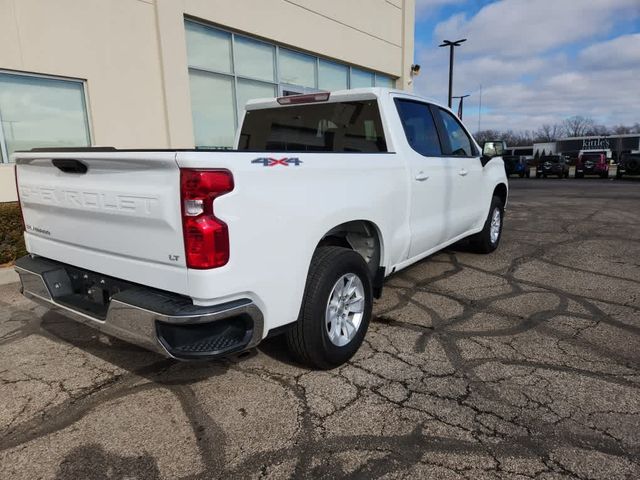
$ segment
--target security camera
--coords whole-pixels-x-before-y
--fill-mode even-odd
[[[412,76],[417,76],[419,73],[421,68],[419,64],[412,64],[411,67],[410,72]]]

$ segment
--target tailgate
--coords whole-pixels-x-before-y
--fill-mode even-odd
[[[18,189],[25,223],[27,249],[31,253],[115,277],[179,293],[187,293],[187,282],[180,205],[180,172],[175,160],[175,152],[114,152],[24,153],[16,155]]]

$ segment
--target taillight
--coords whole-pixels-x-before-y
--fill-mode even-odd
[[[19,209],[21,217],[23,229],[24,230],[26,229],[25,225],[26,225],[24,218],[24,214],[22,208],[19,191],[18,184],[18,180],[17,165],[14,165],[14,172],[16,189],[18,204]]]
[[[233,190],[234,186],[232,173],[226,170],[210,170],[180,169],[181,189],[182,217],[187,267],[195,269],[208,269],[223,266],[228,262],[230,249],[228,228],[226,224],[214,216],[214,199]]]

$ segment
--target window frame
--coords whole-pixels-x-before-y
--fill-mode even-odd
[[[393,99],[396,112],[399,121],[402,126],[403,137],[411,149],[418,154],[426,158],[440,158],[445,157],[442,140],[442,134],[433,111],[434,104],[413,98],[399,96],[395,96]],[[407,136],[398,106],[399,101],[411,103],[425,106],[430,113],[432,118],[438,139],[441,153],[440,155],[426,155],[416,150],[410,142]]]
[[[45,79],[70,82],[80,84],[82,91],[83,112],[85,120],[86,131],[89,142],[89,147],[94,146],[94,139],[90,105],[87,84],[87,80],[85,79],[40,73],[20,71],[5,69],[0,68],[0,76],[5,75],[11,75],[17,77],[30,77],[40,79]],[[7,165],[15,163],[10,161],[2,119],[2,113],[0,110],[0,165]]]
[[[440,115],[440,112],[444,112],[450,115],[459,126],[469,139],[470,146],[472,150],[471,155],[454,155],[451,153],[443,153],[443,156],[449,158],[479,158],[480,154],[477,146],[473,137],[456,115],[444,108],[433,104],[431,104],[432,113],[440,134],[441,145],[447,147],[446,152],[452,152],[452,148],[448,133],[443,119]]]

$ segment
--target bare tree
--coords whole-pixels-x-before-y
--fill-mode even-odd
[[[477,132],[474,136],[475,140],[481,145],[486,141],[501,140],[503,139],[504,133],[496,130],[485,129],[487,130],[482,130]]]
[[[595,123],[592,118],[577,115],[568,118],[563,121],[562,124],[563,133],[568,137],[576,137],[585,136],[589,130],[593,128]]]
[[[562,130],[562,126],[558,124],[543,124],[536,132],[535,136],[535,140],[539,142],[551,142],[556,140],[560,137]]]

